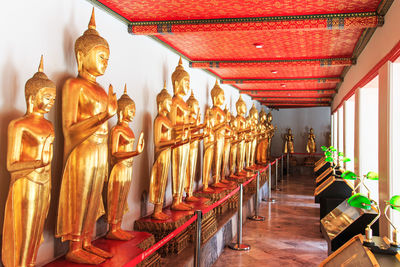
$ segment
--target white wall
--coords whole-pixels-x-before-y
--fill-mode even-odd
[[[342,84],[339,89],[338,93],[335,97],[332,105],[332,109],[335,110],[345,95],[369,72],[399,41],[400,31],[400,1],[394,1],[385,17],[385,22],[383,27],[378,27],[365,48],[357,59],[357,65],[352,66],[346,75]]]
[[[284,138],[284,134],[288,131],[286,130],[291,127],[294,138],[295,152],[304,153],[306,152],[306,145],[309,129],[313,127],[316,138],[316,142],[317,152],[321,152],[320,146],[329,144],[329,134],[331,130],[330,115],[330,107],[316,107],[314,108],[286,109],[281,109],[278,111],[274,110],[272,111],[273,119],[273,124],[278,126],[272,141],[272,155],[279,155],[283,152]]]
[[[36,72],[41,54],[44,54],[44,69],[49,78],[57,83],[57,99],[56,104],[48,117],[54,123],[56,132],[55,149],[52,171],[52,195],[50,211],[45,227],[44,236],[45,240],[39,251],[38,261],[39,265],[53,258],[55,243],[53,237],[61,176],[63,141],[61,126],[61,108],[60,90],[66,79],[77,75],[77,71],[74,52],[74,42],[87,28],[92,6],[87,1],[53,0],[9,1],[0,11],[0,35],[3,39],[0,43],[0,134],[0,183],[0,227],[2,228],[4,208],[10,178],[6,168],[7,127],[9,122],[25,113],[24,83]],[[111,82],[119,98],[122,92],[124,83],[128,84],[128,92],[136,103],[137,112],[132,127],[137,137],[142,130],[144,132],[146,145],[143,154],[135,158],[133,179],[128,201],[130,211],[124,216],[123,227],[132,229],[134,220],[150,212],[152,207],[144,196],[145,203],[141,203],[141,198],[148,192],[150,171],[153,161],[152,122],[156,115],[156,96],[163,86],[163,81],[167,80],[168,89],[172,94],[172,89],[170,77],[178,62],[178,56],[158,43],[145,36],[135,36],[128,34],[126,26],[102,10],[96,9],[97,30],[109,43],[111,52],[107,72],[97,80],[106,88]],[[188,69],[188,63],[184,62],[185,69],[190,73],[191,85],[200,104],[202,113],[211,102],[210,92],[216,79],[199,69]],[[221,85],[225,92],[228,106],[232,111],[238,96],[238,91],[229,86]],[[171,187],[168,183],[167,192],[167,202],[171,202]],[[250,110],[252,102],[248,96],[242,96]],[[112,118],[110,126],[115,124],[117,118]]]

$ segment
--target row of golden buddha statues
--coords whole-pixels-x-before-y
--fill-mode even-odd
[[[64,138],[64,165],[60,192],[55,236],[70,243],[66,259],[77,263],[98,264],[113,255],[91,244],[96,220],[105,213],[102,197],[103,185],[107,183],[107,220],[110,226],[106,238],[121,240],[128,240],[133,237],[130,233],[121,229],[122,216],[127,209],[127,198],[132,178],[133,158],[144,150],[144,138],[141,132],[135,149],[135,136],[129,125],[135,115],[135,102],[128,96],[126,88],[118,101],[111,85],[107,92],[96,81],[97,77],[103,75],[107,67],[110,52],[108,42],[97,33],[93,11],[87,31],[75,41],[75,51],[78,68],[78,76],[67,80],[62,89],[62,127]],[[162,212],[169,169],[172,168],[172,193],[173,199],[171,210],[192,210],[190,203],[199,200],[193,195],[198,149],[202,138],[204,149],[202,172],[203,191],[211,192],[215,188],[228,186],[227,176],[233,174],[242,175],[246,167],[251,167],[255,162],[266,163],[270,156],[271,140],[274,133],[271,114],[263,111],[259,114],[254,105],[249,112],[249,117],[245,117],[247,110],[245,103],[240,96],[236,104],[237,116],[233,118],[227,109],[222,109],[225,101],[224,92],[217,82],[211,92],[213,107],[206,110],[202,124],[199,105],[192,92],[186,103],[182,98],[189,94],[190,82],[189,74],[185,71],[181,60],[172,75],[173,96],[166,90],[166,83],[157,97],[158,114],[154,121],[154,149],[155,159],[150,178],[150,202],[154,204],[153,219],[164,220],[169,217]],[[11,181],[5,209],[2,249],[2,260],[5,266],[34,266],[39,246],[43,239],[42,234],[50,203],[51,163],[53,155],[54,129],[52,123],[44,117],[53,106],[56,96],[56,86],[44,73],[42,56],[38,71],[25,85],[27,112],[23,117],[14,120],[9,124],[8,135],[7,168],[11,175]],[[116,114],[119,122],[109,132],[107,121]],[[110,153],[111,170],[109,174],[108,157]],[[209,186],[213,176],[213,185]]]

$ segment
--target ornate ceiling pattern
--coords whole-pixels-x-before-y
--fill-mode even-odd
[[[329,106],[333,97],[340,85],[349,68],[357,62],[357,57],[364,48],[376,28],[383,25],[385,14],[394,0],[277,0],[273,1],[255,0],[205,0],[201,1],[191,0],[168,1],[164,0],[89,0],[125,22],[131,35],[147,35],[179,53],[189,61],[192,68],[201,68],[220,79],[222,84],[229,84],[264,104],[274,108],[291,108],[321,106]]]

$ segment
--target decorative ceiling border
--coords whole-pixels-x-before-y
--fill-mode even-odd
[[[264,78],[256,79],[221,79],[220,82],[222,84],[235,84],[254,83],[275,82],[279,83],[280,82],[288,82],[309,81],[315,81],[319,83],[336,83],[342,81],[342,77],[305,77],[303,78],[279,78],[275,79],[271,78],[267,78],[263,79]]]

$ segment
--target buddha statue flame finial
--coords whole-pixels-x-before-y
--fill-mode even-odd
[[[94,8],[93,6],[91,17],[88,25],[88,29],[92,29],[95,30],[96,28],[95,15]]]

